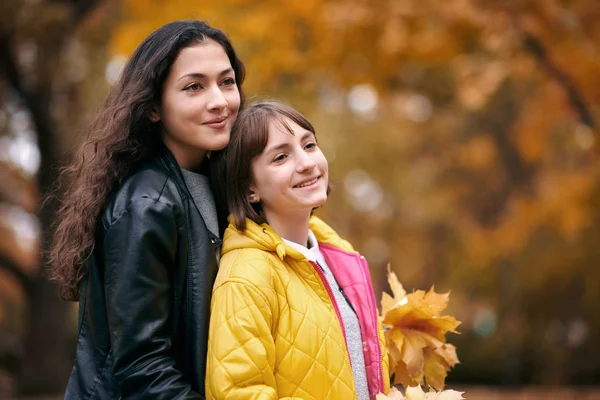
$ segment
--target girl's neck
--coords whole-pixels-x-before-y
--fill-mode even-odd
[[[310,214],[301,213],[303,214],[289,215],[282,216],[277,214],[265,215],[266,218],[269,224],[279,236],[285,239],[304,246],[307,246]]]

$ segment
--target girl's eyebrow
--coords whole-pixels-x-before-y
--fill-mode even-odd
[[[269,147],[265,150],[265,154],[270,153],[276,151],[282,150],[289,147],[289,144],[287,143],[283,143],[278,145],[270,147]]]
[[[185,78],[190,77],[201,79],[203,79],[207,77],[207,75],[203,73],[195,72],[191,73],[189,73],[182,76],[178,79],[178,81]],[[228,74],[234,70],[230,67],[222,71],[217,76],[221,77]]]
[[[267,154],[277,150],[277,151],[282,150],[289,147],[289,143],[281,143],[281,144],[269,147],[267,147],[264,151],[265,154]],[[305,140],[309,137],[314,136],[314,133],[313,133],[309,131],[305,131],[305,132],[302,136],[301,141]]]
[[[313,132],[307,131],[306,130],[301,139],[302,140],[304,140],[311,136],[315,136]]]

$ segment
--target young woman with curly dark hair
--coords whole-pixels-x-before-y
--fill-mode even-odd
[[[243,103],[244,68],[224,33],[198,21],[179,21],[165,25],[148,36],[135,51],[92,125],[87,138],[72,164],[64,170],[61,179],[66,189],[58,215],[53,247],[50,252],[50,276],[60,284],[62,298],[80,301],[76,359],[65,397],[69,399],[200,399],[204,397],[205,364],[211,288],[217,272],[217,251],[220,245],[218,221],[209,179],[217,153],[228,144],[232,126]]]

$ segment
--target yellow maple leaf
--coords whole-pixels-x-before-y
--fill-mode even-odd
[[[415,387],[407,387],[406,391],[404,395],[399,391],[392,387],[387,395],[380,393],[376,396],[376,400],[451,400],[460,400],[464,399],[461,395],[465,392],[460,392],[453,390],[447,390],[436,392],[437,391],[424,392],[420,385]]]
[[[428,392],[424,392],[420,385],[415,387],[407,387],[405,395],[405,400],[459,400],[463,399],[462,394],[464,392],[460,392],[452,390],[446,390],[437,392],[432,390]]]
[[[388,280],[393,296],[384,292],[382,298],[382,319],[390,363],[390,371],[395,374],[394,383],[399,383],[406,387],[421,385],[426,380],[428,385],[439,390],[443,389],[447,372],[459,361],[454,346],[446,343],[445,335],[449,332],[457,333],[456,328],[461,324],[454,317],[440,315],[447,305],[449,298],[449,293],[440,294],[435,292],[433,287],[427,292],[420,290],[407,294],[397,277],[388,267]]]
[[[392,387],[388,393],[387,395],[382,393],[377,394],[376,399],[377,400],[385,400],[389,399],[396,400],[406,400],[404,395],[399,391],[396,388]]]

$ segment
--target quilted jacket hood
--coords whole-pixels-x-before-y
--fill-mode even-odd
[[[231,223],[224,234],[223,246],[220,253],[224,255],[228,252],[239,249],[250,248],[276,253],[282,261],[287,256],[297,260],[305,258],[300,252],[285,243],[281,237],[273,230],[271,226],[265,223],[259,225],[250,219],[246,219],[246,230],[242,232]],[[309,228],[314,234],[318,242],[331,245],[346,251],[354,251],[351,245],[340,237],[335,231],[324,222],[316,216],[312,216],[309,224]]]

